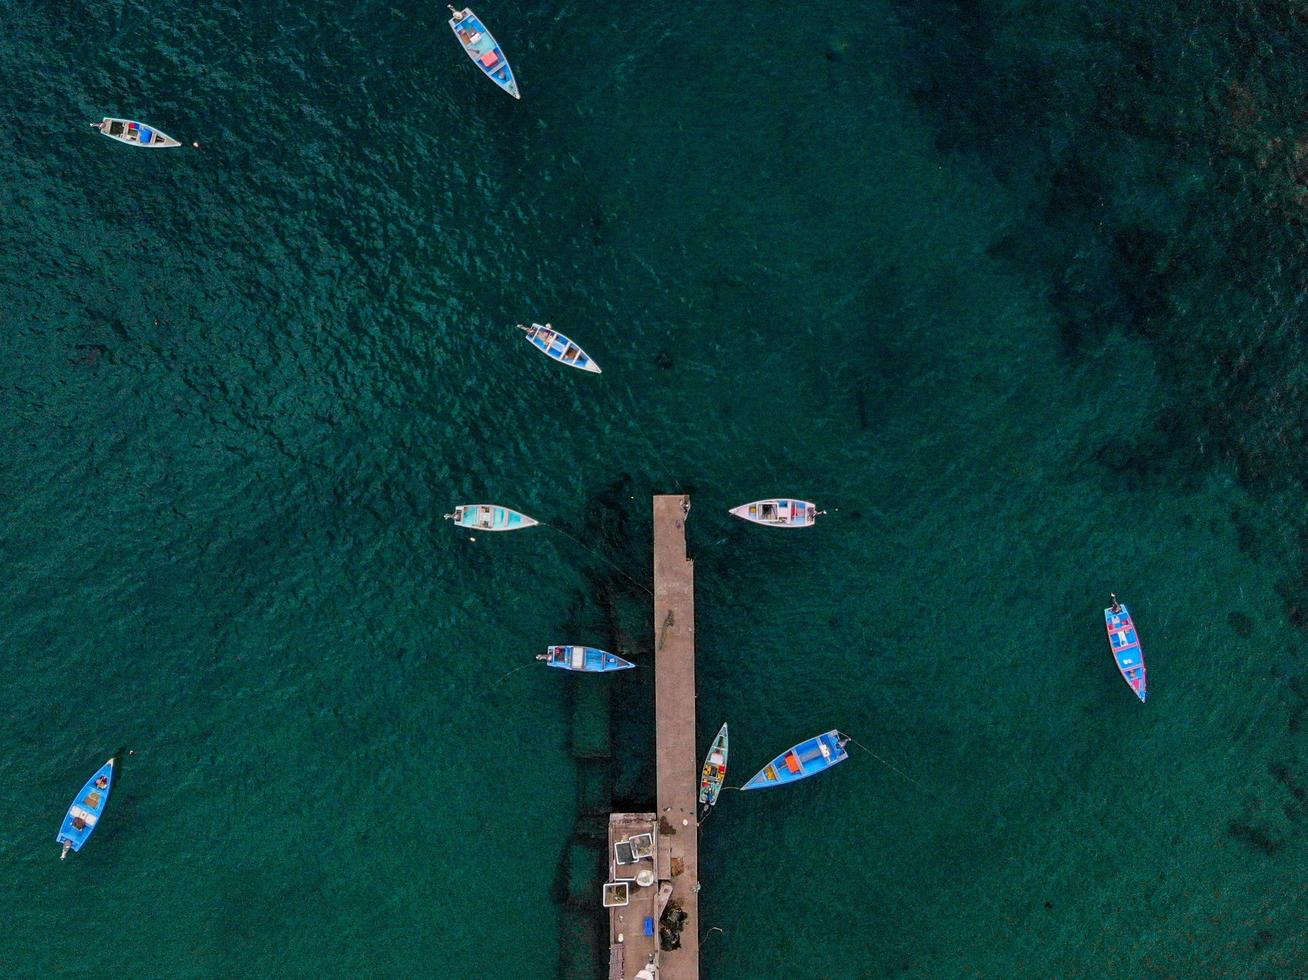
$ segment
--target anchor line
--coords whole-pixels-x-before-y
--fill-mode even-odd
[[[506,673],[500,677],[496,683],[501,683],[510,676],[526,668],[531,666],[531,664],[524,664]]]
[[[877,754],[852,736],[846,735],[845,737],[871,755],[875,759],[933,798],[937,798],[935,794],[923,784]]]
[[[653,597],[653,592],[641,582],[635,579],[613,561],[604,555],[588,546],[573,535],[559,527],[542,521],[541,526],[549,528],[567,537],[588,553],[606,563],[626,579]]]

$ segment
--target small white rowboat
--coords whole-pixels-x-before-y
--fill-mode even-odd
[[[730,513],[745,520],[766,526],[790,528],[812,526],[817,516],[826,512],[817,510],[816,505],[807,501],[778,498],[771,498],[748,503],[731,509]]]
[[[101,122],[89,124],[104,135],[119,142],[146,148],[169,148],[181,146],[180,142],[154,128],[136,121],[106,117]]]

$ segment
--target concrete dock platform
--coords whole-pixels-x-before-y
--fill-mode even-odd
[[[665,867],[668,861],[657,846],[657,818],[655,814],[612,813],[609,818],[608,841],[608,882],[626,884],[628,904],[610,907],[609,938],[609,980],[631,980],[644,969],[652,973],[657,968],[658,926],[663,907],[660,903],[661,879],[667,871],[660,872],[659,857]],[[645,838],[653,841],[652,854],[646,857],[635,857],[631,843],[634,839],[638,844]],[[669,889],[665,889],[662,896],[664,904]]]

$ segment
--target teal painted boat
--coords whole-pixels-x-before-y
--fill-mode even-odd
[[[503,506],[490,504],[458,505],[453,513],[443,515],[445,520],[453,520],[459,527],[488,531],[505,531],[521,529],[538,525],[538,521],[519,512]]]
[[[715,805],[726,776],[729,750],[728,725],[724,723],[716,736],[704,761],[702,769],[698,800],[706,809]]]

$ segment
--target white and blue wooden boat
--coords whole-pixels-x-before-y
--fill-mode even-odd
[[[169,148],[181,146],[180,142],[168,136],[157,129],[136,121],[106,117],[101,122],[89,124],[104,135],[119,142],[135,146],[150,148]]]
[[[835,729],[796,745],[776,758],[743,785],[742,790],[753,790],[778,786],[793,783],[829,769],[848,758],[844,746],[850,740]]]
[[[716,736],[704,761],[702,769],[698,801],[706,807],[712,807],[716,802],[726,776],[729,750],[728,725],[724,723]]]
[[[445,520],[453,520],[459,527],[488,531],[509,531],[538,525],[538,521],[512,509],[492,504],[472,504],[457,506],[453,513],[443,515]]]
[[[457,9],[451,5],[450,26],[466,53],[489,78],[516,99],[520,99],[520,93],[510,65],[502,50],[489,31],[469,8]]]
[[[550,324],[533,324],[529,327],[518,323],[518,328],[526,333],[528,341],[552,359],[572,367],[592,373],[601,374],[601,368],[576,344],[567,337],[554,330]]]
[[[810,526],[814,524],[816,517],[826,512],[817,510],[816,505],[811,502],[784,498],[770,498],[741,505],[730,510],[731,514],[747,521],[766,526],[790,528]]]
[[[548,646],[546,654],[537,655],[536,659],[544,661],[549,667],[580,672],[608,672],[634,668],[635,664],[606,651],[590,647],[567,645]]]
[[[1126,605],[1119,602],[1115,594],[1110,596],[1111,605],[1104,610],[1105,621],[1112,654],[1122,676],[1142,703],[1147,697],[1146,669],[1141,644],[1131,616]]]
[[[114,760],[110,759],[85,784],[69,808],[56,839],[63,847],[60,857],[64,859],[69,851],[79,851],[96,827],[107,803],[112,785],[114,770]]]

